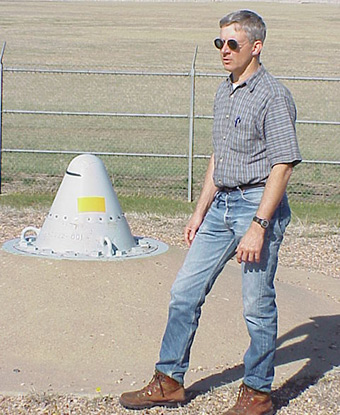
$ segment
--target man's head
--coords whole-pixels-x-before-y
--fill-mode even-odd
[[[234,82],[242,81],[246,79],[257,70],[259,63],[259,59],[260,55],[266,35],[266,27],[261,17],[254,12],[247,10],[240,10],[227,15],[220,20],[220,38],[215,39],[215,45],[220,51],[221,58],[223,65],[227,71],[231,72],[233,76]]]
[[[247,10],[238,10],[227,15],[223,17],[220,21],[220,28],[233,24],[241,30],[244,30],[248,38],[250,43],[254,43],[256,40],[260,40],[263,44],[266,37],[266,27],[265,23],[261,17],[253,11]]]

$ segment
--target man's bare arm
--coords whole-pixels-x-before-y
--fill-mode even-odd
[[[213,181],[214,163],[214,155],[212,155],[207,169],[203,186],[194,212],[185,228],[184,233],[184,237],[186,242],[188,246],[190,246],[206,214],[214,199],[215,194],[218,189],[215,185]]]
[[[262,198],[262,199],[256,214],[260,218],[270,220],[272,217],[284,194],[293,169],[292,164],[278,164],[273,167],[266,184]],[[236,257],[238,262],[259,262],[264,239],[265,231],[258,223],[252,222],[247,232],[241,240],[237,248],[237,253]]]

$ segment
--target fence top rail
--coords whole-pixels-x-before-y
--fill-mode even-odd
[[[172,76],[187,77],[191,75],[191,71],[183,72],[170,72],[148,71],[134,71],[112,70],[92,70],[70,69],[59,69],[37,68],[4,67],[3,70],[6,72],[29,73],[72,74],[97,75],[111,75],[134,76]],[[340,81],[340,77],[328,77],[306,76],[293,76],[275,75],[275,78],[282,80],[311,81],[317,81],[338,82]],[[195,75],[199,77],[211,77],[226,78],[226,73],[220,73],[200,72],[196,71]]]
[[[5,67],[2,69],[6,72],[31,73],[38,73],[61,74],[69,74],[102,75],[113,75],[136,76],[177,76],[181,77],[182,76],[186,77],[190,76],[190,72],[167,72],[145,71],[130,71],[108,70],[83,70],[73,69],[75,70],[67,69],[54,69],[32,68],[21,68],[9,67]]]

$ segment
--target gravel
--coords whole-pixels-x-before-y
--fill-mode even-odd
[[[298,269],[317,273],[325,278],[340,279],[340,262],[339,258],[340,238],[339,228],[334,225],[326,225],[304,224],[292,225],[288,228],[280,253],[280,263],[285,267]],[[102,396],[99,391],[97,396],[63,395],[44,393],[38,394],[12,395],[0,394],[0,413],[5,415],[24,414],[46,414],[50,415],[73,414],[130,414],[135,412],[126,410],[119,405],[117,396]],[[334,368],[317,379],[302,379],[293,383],[287,382],[274,388],[273,393],[273,399],[279,415],[287,414],[291,415],[300,414],[317,415],[324,414],[331,415],[340,413],[340,368]],[[179,215],[175,217],[168,217],[152,214],[139,214],[129,213],[127,218],[133,233],[159,239],[171,245],[185,247],[181,233],[189,216]],[[185,415],[222,414],[228,407],[232,406],[237,396],[238,384],[230,384],[197,396],[185,407],[176,409],[155,408],[138,412],[142,414],[176,414]],[[47,210],[28,209],[18,210],[6,207],[0,207],[0,243],[20,236],[21,231],[29,224],[38,227],[42,226]]]
[[[91,397],[71,395],[32,394],[21,396],[0,396],[0,410],[2,415],[27,414],[48,415],[75,414],[115,414],[119,415],[136,413],[154,415],[158,414],[199,415],[215,415],[222,414],[228,407],[232,406],[237,395],[237,385],[230,385],[221,387],[196,397],[186,407],[175,409],[155,408],[138,412],[126,410],[119,405],[117,396],[103,396]],[[287,384],[273,391],[273,400],[277,409],[276,415],[294,415],[338,415],[340,408],[339,392],[340,388],[340,369],[334,369],[326,374],[310,387],[311,380],[305,380],[298,384]]]

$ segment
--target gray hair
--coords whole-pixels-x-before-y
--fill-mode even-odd
[[[261,16],[250,10],[238,10],[227,15],[222,18],[219,23],[221,28],[235,23],[239,25],[241,29],[245,31],[250,42],[252,43],[258,40],[264,42],[266,35],[266,25]]]

